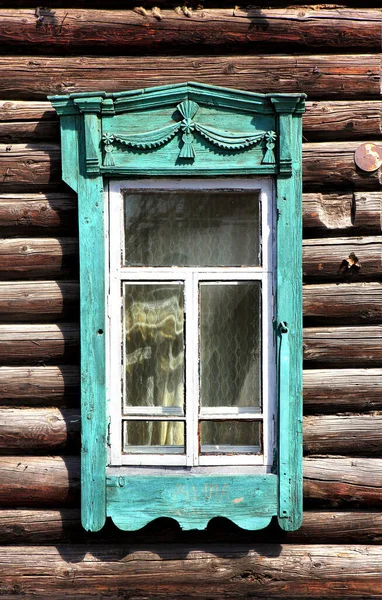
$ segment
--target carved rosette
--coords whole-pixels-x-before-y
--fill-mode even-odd
[[[233,152],[249,148],[265,139],[266,143],[266,150],[261,164],[272,165],[276,163],[274,152],[277,137],[274,131],[235,132],[223,130],[199,123],[194,118],[200,106],[195,101],[187,100],[179,104],[177,108],[183,119],[177,122],[158,129],[140,133],[128,135],[104,133],[102,139],[104,150],[104,166],[114,166],[113,154],[115,142],[129,147],[146,150],[155,149],[168,143],[176,134],[181,133],[182,146],[178,158],[190,161],[195,159],[196,154],[193,142],[196,133],[220,149]]]

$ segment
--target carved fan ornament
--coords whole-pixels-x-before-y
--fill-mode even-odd
[[[115,142],[134,148],[147,150],[157,148],[169,142],[178,132],[182,132],[182,146],[179,154],[179,158],[193,161],[196,155],[193,143],[195,133],[198,133],[214,145],[224,150],[233,151],[241,150],[252,146],[265,139],[266,143],[266,151],[261,164],[275,164],[274,150],[277,134],[273,131],[264,131],[258,130],[254,133],[238,132],[230,132],[201,124],[195,121],[194,118],[199,108],[198,104],[191,100],[185,100],[176,107],[184,119],[179,122],[154,130],[136,134],[124,135],[105,133],[102,137],[105,153],[104,166],[114,166],[113,154]]]

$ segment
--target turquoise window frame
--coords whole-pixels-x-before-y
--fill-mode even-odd
[[[204,529],[211,518],[218,516],[227,517],[243,528],[258,529],[266,527],[275,516],[281,528],[288,531],[298,529],[302,520],[302,247],[301,120],[305,104],[305,94],[260,94],[194,83],[188,83],[110,94],[99,92],[49,97],[60,118],[63,180],[78,194],[81,306],[81,384],[82,440],[81,458],[82,524],[87,531],[99,531],[103,526],[108,515],[121,530],[137,529],[156,518],[166,516],[176,519],[184,529]],[[107,472],[106,314],[106,267],[104,185],[109,180],[130,177],[216,177],[236,175],[259,178],[272,175],[276,184],[276,318],[274,323],[277,345],[278,428],[274,472],[265,475],[215,474],[209,467],[208,474],[182,474],[124,475],[115,470]]]

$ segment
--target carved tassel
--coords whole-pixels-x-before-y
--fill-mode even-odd
[[[193,145],[193,137],[192,133],[184,133],[182,137],[183,146],[181,149],[179,156],[181,158],[192,159],[196,157],[195,151]]]
[[[276,140],[276,133],[272,131],[268,131],[265,135],[266,143],[266,151],[264,157],[262,161],[262,164],[275,164],[276,162],[274,153],[274,149]]]

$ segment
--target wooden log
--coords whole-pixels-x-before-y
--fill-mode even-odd
[[[382,323],[382,283],[345,283],[343,284],[322,284],[304,285],[303,290],[303,308],[306,325],[319,324],[348,325],[355,324]]]
[[[376,101],[360,101],[354,102],[332,101],[313,102],[309,101],[306,104],[306,112],[303,117],[303,133],[305,140],[310,142],[317,141],[333,141],[363,139],[370,137],[380,138],[382,134],[381,122],[382,106],[382,102]]]
[[[41,452],[52,453],[66,451],[69,447],[73,452],[80,448],[80,411],[72,409],[44,408],[0,408],[0,454],[9,454]]]
[[[381,123],[382,101],[324,101],[306,101],[306,111],[303,117],[303,133],[305,141],[337,141],[373,138],[377,139],[381,137]],[[37,101],[13,101],[0,101],[0,131],[10,137],[0,141],[9,142],[58,141],[58,117],[49,102]]]
[[[54,361],[57,362],[74,362],[78,359],[79,329],[78,324],[69,324],[65,323],[60,325],[46,324],[42,325],[32,324],[24,324],[10,325],[0,324],[0,360],[3,365],[22,364],[36,365]]]
[[[49,101],[35,101],[9,100],[6,101],[0,100],[0,122],[17,121],[20,123],[24,121],[37,121],[46,120],[59,122],[59,119],[56,112]]]
[[[303,225],[307,234],[311,236],[324,235],[336,230],[349,233],[349,235],[360,234],[381,234],[381,214],[382,194],[378,192],[358,192],[345,194],[341,193],[335,194],[307,193],[303,194]]]
[[[0,456],[0,471],[1,475],[0,488],[0,506],[37,506],[41,507],[52,506],[56,507],[78,505],[79,501],[80,478],[79,473],[79,458],[73,457],[43,456],[45,457],[31,456],[24,457],[18,456]]]
[[[382,456],[382,415],[377,413],[372,415],[342,415],[332,416],[328,415],[310,416],[305,416],[303,433],[304,451],[307,455],[318,454],[350,455],[363,456]]]
[[[80,413],[78,409],[60,409],[56,407],[42,408],[9,408],[0,408],[0,453],[5,454],[53,452],[61,451],[72,453],[78,450],[80,442]],[[306,455],[319,454],[336,454],[362,456],[375,456],[382,455],[382,416],[379,414],[365,415],[308,416],[304,417],[304,451]]]
[[[68,406],[79,406],[80,393],[79,384],[79,367],[75,365],[61,365],[59,366],[48,366],[28,367],[20,366],[0,366],[0,405],[10,406],[15,405],[36,406],[53,405],[57,407]]]
[[[102,542],[146,544],[155,541],[155,543],[211,543],[234,542],[238,543],[253,542],[283,543],[336,544],[377,544],[382,542],[382,514],[378,511],[304,511],[303,523],[298,531],[285,533],[272,526],[260,531],[245,531],[226,520],[215,519],[209,523],[207,530],[199,532],[183,532],[173,519],[154,523],[136,532],[121,532],[109,523],[100,534],[90,536],[81,528],[80,511],[75,508],[61,508],[61,510],[37,509],[0,509],[0,544],[56,544],[60,542],[75,543],[89,541],[93,543]]]
[[[47,95],[99,90],[112,92],[193,81],[259,92],[306,92],[311,100],[322,97],[329,99],[380,99],[380,60],[378,54],[346,55],[299,55],[255,55],[244,56],[210,56],[154,57],[83,57],[22,57],[0,56],[0,97],[4,100],[45,100]]]
[[[55,277],[76,276],[78,266],[78,240],[74,238],[4,238],[0,240],[0,278],[4,279],[50,277]]]
[[[307,366],[314,365],[330,368],[335,367],[376,367],[381,364],[382,356],[382,346],[381,342],[382,334],[382,325],[373,325],[369,326],[339,327],[304,328],[303,352],[305,361]]]
[[[374,458],[346,458],[342,457],[320,458],[309,458],[304,458],[304,495],[306,506],[334,507],[341,506],[357,507],[366,506],[370,508],[382,506],[382,459]]]
[[[60,134],[59,123],[55,121],[45,121],[37,121],[19,122],[15,121],[7,122],[0,122],[0,143],[7,144],[32,142],[37,142],[41,141],[46,142],[59,142],[60,138]]]
[[[321,192],[326,187],[332,190],[340,188],[368,191],[379,190],[381,186],[379,170],[372,173],[365,173],[356,168],[354,162],[354,153],[360,142],[330,142],[326,143],[311,143],[303,144],[303,180],[306,192],[319,190]],[[60,146],[52,144],[11,144],[9,145],[0,145],[0,193],[6,193],[42,191],[57,191],[57,187],[61,184],[60,157]]]
[[[326,238],[303,240],[303,273],[307,282],[314,280],[346,282],[375,279],[379,279],[381,275],[381,258],[382,236],[368,237]],[[349,269],[344,263],[352,253],[358,258],[359,269]]]
[[[40,144],[36,145],[24,144],[0,144],[0,193],[37,190],[38,191],[57,191],[57,187],[61,182],[61,156],[60,147],[57,145]]]
[[[336,189],[340,188],[349,190],[380,190],[381,174],[379,169],[372,174],[364,172],[356,167],[354,161],[354,154],[356,150],[362,142],[339,142],[335,143],[325,142],[319,143],[307,143],[303,144],[303,182],[305,187],[305,191],[317,191],[322,192],[323,184],[328,188]]]
[[[349,411],[360,412],[375,410],[382,410],[382,396],[380,392],[382,384],[382,369],[376,368],[367,369],[359,368],[347,369],[330,369],[304,370],[303,376],[304,386],[304,413],[332,413]]]
[[[87,544],[50,546],[5,546],[0,549],[0,567],[2,574],[2,595],[8,600],[18,594],[28,597],[51,598],[55,599],[116,597],[122,593],[136,599],[164,600],[170,597],[185,600],[215,598],[213,600],[275,598],[306,600],[310,598],[333,598],[340,600],[355,598],[378,598],[382,592],[382,548],[378,546],[353,545],[241,544],[203,544],[196,547],[188,544],[135,546],[111,543],[94,546]]]
[[[57,54],[63,51],[70,54],[87,53],[114,54],[130,52],[159,53],[179,51],[179,47],[199,52],[201,48],[209,47],[217,51],[231,51],[276,52],[307,51],[312,49],[380,51],[380,24],[382,17],[382,10],[339,10],[289,9],[221,9],[202,8],[188,11],[187,15],[181,10],[162,10],[160,20],[149,11],[143,14],[130,10],[119,11],[101,10],[58,9],[53,12],[50,8],[0,10],[0,20],[3,24],[0,34],[0,44],[15,53],[25,52]]]
[[[26,193],[28,194],[0,194],[0,230],[3,235],[24,235],[28,236],[29,233],[50,233],[60,230],[64,232],[72,231],[73,235],[77,235],[77,214],[76,210],[77,206],[77,202],[76,197],[63,193],[62,194],[56,193],[44,194],[40,193],[34,194]]]
[[[79,283],[72,281],[32,281],[16,282],[8,281],[6,282],[0,282],[0,321],[37,321],[42,322],[49,321],[53,322],[69,316],[72,319],[78,317],[79,289]]]

